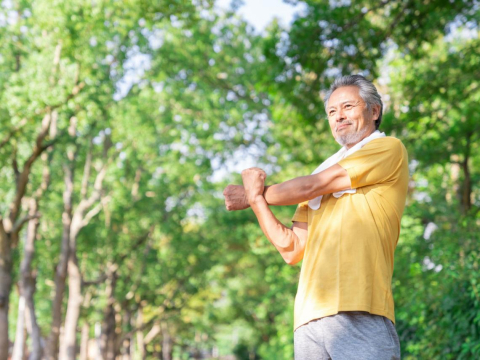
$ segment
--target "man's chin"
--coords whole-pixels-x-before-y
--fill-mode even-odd
[[[345,146],[349,145],[356,140],[354,134],[351,134],[350,136],[347,134],[343,134],[341,135],[336,137],[336,139],[335,139],[337,143],[343,146]]]
[[[335,139],[338,144],[342,146],[347,146],[347,145],[343,139],[337,138]]]
[[[349,147],[354,145],[361,141],[365,136],[366,135],[366,131],[358,131],[360,132],[349,133],[340,135],[335,138],[336,142],[342,146]]]

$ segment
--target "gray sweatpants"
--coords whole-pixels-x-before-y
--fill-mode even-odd
[[[385,317],[357,311],[341,312],[337,314],[312,321],[296,329],[294,333],[294,346],[295,360],[322,360],[326,359],[339,360],[395,360],[400,359],[400,342],[394,324]]]

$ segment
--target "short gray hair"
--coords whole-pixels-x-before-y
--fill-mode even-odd
[[[360,75],[347,75],[336,79],[326,94],[324,99],[325,109],[326,110],[328,105],[328,101],[332,93],[336,90],[342,87],[351,86],[355,86],[359,88],[359,93],[360,97],[364,100],[367,105],[367,108],[370,109],[372,105],[380,105],[380,111],[378,119],[375,122],[375,128],[378,129],[380,125],[382,120],[383,110],[383,104],[380,96],[376,88],[373,83],[368,80],[364,77]]]

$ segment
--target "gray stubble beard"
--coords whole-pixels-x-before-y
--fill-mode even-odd
[[[345,146],[358,143],[359,142],[364,138],[368,130],[368,126],[367,128],[366,126],[361,129],[360,130],[353,133],[349,133],[344,135],[338,135],[335,139],[340,145]]]

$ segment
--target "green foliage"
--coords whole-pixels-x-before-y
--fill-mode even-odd
[[[16,194],[16,177],[31,155],[46,114],[55,119],[44,140],[51,146],[32,166],[21,214],[26,215],[26,201],[41,187],[45,166],[50,170],[50,185],[40,199],[40,216],[33,266],[36,276],[35,308],[43,338],[50,334],[55,265],[60,261],[66,165],[74,166],[74,209],[80,204],[84,186],[90,195],[103,162],[108,161],[97,209],[79,233],[76,246],[83,281],[80,325],[91,324],[90,337],[95,337],[94,324],[105,325],[112,310],[116,335],[134,341],[133,333],[148,334],[162,328],[145,347],[147,359],[158,357],[169,335],[176,359],[210,354],[215,347],[221,356],[236,354],[237,358],[292,359],[293,350],[293,304],[300,268],[287,266],[263,235],[251,210],[226,212],[220,192],[227,183],[240,183],[238,163],[248,157],[267,170],[269,184],[307,174],[337,149],[324,114],[322,96],[336,75],[360,72],[377,81],[387,107],[381,129],[401,139],[407,146],[411,165],[411,184],[395,259],[393,286],[398,330],[405,359],[470,359],[480,357],[479,183],[480,177],[478,102],[480,98],[478,83],[478,4],[474,1],[309,1],[288,30],[273,22],[261,37],[233,12],[218,14],[211,1],[15,1],[15,9],[1,8],[7,19],[17,12],[17,19],[0,25],[3,50],[0,59],[0,198],[0,214],[5,217]],[[18,296],[14,286],[10,307],[10,339],[15,331]],[[14,281],[19,280],[23,248],[22,240],[14,250]],[[295,207],[274,208],[277,218],[288,225]],[[83,178],[89,157],[93,160],[90,174]]]

